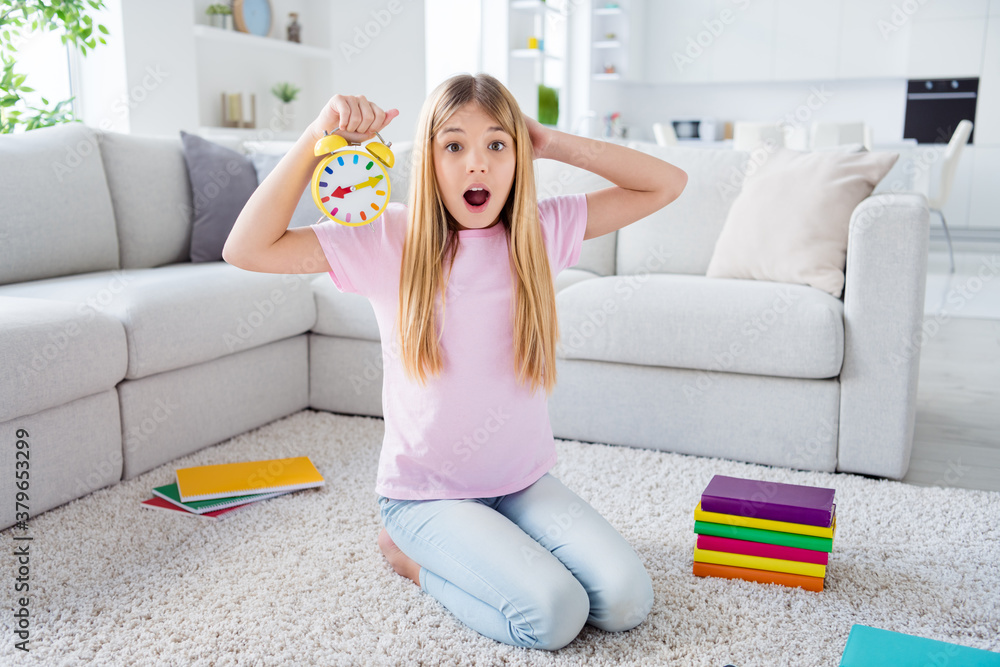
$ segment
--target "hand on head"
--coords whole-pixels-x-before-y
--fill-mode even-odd
[[[400,112],[394,108],[386,111],[363,96],[334,95],[310,126],[309,130],[318,138],[339,128],[336,133],[353,143],[358,143],[374,138],[376,133],[385,128]]]
[[[525,115],[524,119],[527,125],[532,145],[533,153],[535,159],[544,158],[547,149],[552,141],[553,135],[551,129],[544,126],[539,122],[529,116]]]

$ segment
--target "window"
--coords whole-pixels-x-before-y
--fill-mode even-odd
[[[49,108],[73,95],[71,83],[68,46],[62,44],[60,39],[61,31],[40,31],[24,34],[23,40],[17,45],[17,51],[11,55],[17,60],[14,71],[27,76],[23,85],[33,88],[35,92],[28,92],[23,95],[23,100],[15,108],[24,111],[26,106],[37,107],[47,106]],[[42,97],[48,100],[49,105],[43,105]],[[75,101],[69,104],[74,105]]]

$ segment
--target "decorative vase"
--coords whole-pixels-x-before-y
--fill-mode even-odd
[[[279,102],[279,119],[282,130],[288,130],[294,125],[295,109],[295,101],[291,102]]]
[[[228,30],[232,30],[232,15],[213,14],[215,15],[209,15],[210,25],[213,27]]]
[[[290,21],[287,27],[287,37],[290,42],[300,43],[301,39],[301,26],[297,19],[298,14],[294,12],[289,13]]]

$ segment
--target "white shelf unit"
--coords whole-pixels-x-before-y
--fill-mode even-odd
[[[302,132],[328,98],[332,84],[335,52],[329,45],[329,8],[320,0],[295,4],[305,43],[290,42],[285,39],[288,16],[285,3],[272,1],[272,24],[269,36],[261,36],[213,27],[205,23],[204,9],[196,3],[194,26],[199,125],[223,132],[264,139],[296,136]],[[256,128],[222,128],[222,97],[223,93],[253,94],[255,98]],[[300,88],[299,95],[293,104],[294,114],[289,125],[282,124],[279,114],[281,103],[270,90],[276,85],[285,81]]]
[[[629,3],[624,0],[609,2],[602,0],[594,0],[591,21],[591,78],[596,81],[636,80],[635,74],[630,68],[630,49],[630,45],[638,39],[638,35],[632,35],[630,10]]]
[[[556,127],[563,128],[566,124],[564,111],[567,91],[567,20],[565,0],[511,0],[508,12],[508,86],[524,112],[533,118],[538,119],[539,105],[539,84],[557,90],[560,110]],[[539,40],[539,48],[527,48],[531,37]]]

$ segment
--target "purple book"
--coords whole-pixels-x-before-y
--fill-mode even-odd
[[[832,523],[834,512],[834,489],[737,478],[720,475],[715,475],[705,489],[701,497],[701,507],[704,511],[824,527],[829,527]]]

